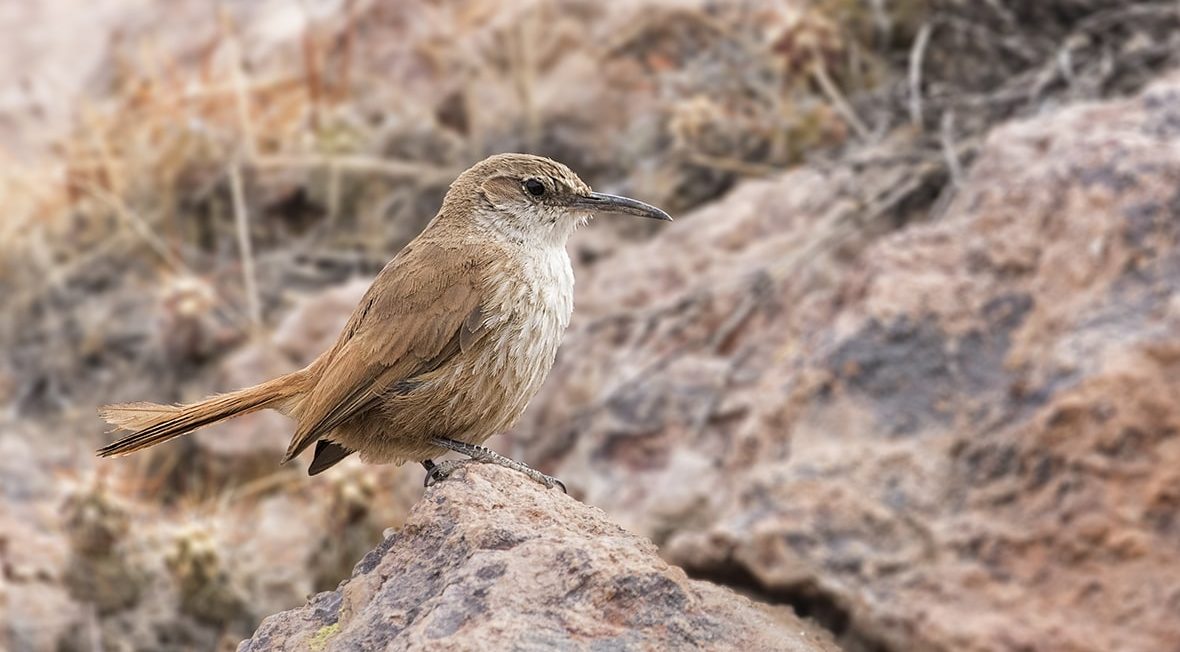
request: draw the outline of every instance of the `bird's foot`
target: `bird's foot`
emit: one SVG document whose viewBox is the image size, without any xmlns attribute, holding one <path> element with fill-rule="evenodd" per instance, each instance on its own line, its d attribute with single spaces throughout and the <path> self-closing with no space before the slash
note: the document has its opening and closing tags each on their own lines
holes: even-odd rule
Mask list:
<svg viewBox="0 0 1180 652">
<path fill-rule="evenodd" d="M 428 461 L 424 463 L 428 471 L 427 487 L 434 483 L 429 480 L 435 473 L 435 469 L 442 469 L 446 464 L 443 475 L 434 482 L 443 479 L 461 465 L 472 461 L 476 462 L 494 464 L 520 472 L 549 489 L 556 486 L 561 488 L 564 494 L 569 492 L 563 482 L 554 477 L 542 473 L 522 463 L 499 454 L 485 447 L 449 439 L 435 438 L 431 443 L 469 456 L 470 460 L 452 461 L 445 461 L 438 465 Z"/>
<path fill-rule="evenodd" d="M 431 460 L 424 461 L 423 465 L 427 472 L 424 482 L 424 487 L 429 487 L 448 478 L 455 470 L 464 465 L 474 462 L 475 460 L 467 459 L 469 460 L 445 460 L 440 463 L 435 463 Z"/>
<path fill-rule="evenodd" d="M 568 490 L 562 481 L 554 477 L 540 472 L 528 466 L 510 459 L 504 458 L 513 464 L 505 464 L 496 460 L 484 460 L 478 459 L 472 460 L 482 463 L 496 464 L 522 473 L 531 479 L 543 485 L 549 490 L 556 486 L 561 488 L 564 493 L 568 494 Z"/>
</svg>

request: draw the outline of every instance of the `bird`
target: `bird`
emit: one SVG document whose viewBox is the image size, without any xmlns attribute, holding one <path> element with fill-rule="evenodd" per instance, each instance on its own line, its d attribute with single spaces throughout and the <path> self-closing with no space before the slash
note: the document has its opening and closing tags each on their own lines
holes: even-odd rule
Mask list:
<svg viewBox="0 0 1180 652">
<path fill-rule="evenodd" d="M 458 467 L 469 462 L 493 463 L 519 471 L 549 488 L 566 488 L 560 481 L 481 445 L 490 437 L 512 428 L 547 377 L 572 314 L 574 275 L 565 244 L 575 230 L 595 216 L 609 213 L 672 221 L 665 211 L 635 199 L 592 191 L 567 165 L 531 154 L 508 153 L 490 156 L 461 173 L 450 186 L 435 217 L 377 275 L 331 347 L 301 369 L 246 388 L 212 396 L 194 403 L 169 405 L 141 402 L 107 405 L 98 410 L 101 418 L 126 435 L 96 451 L 100 457 L 120 456 L 154 446 L 227 419 L 265 409 L 275 410 L 295 420 L 294 433 L 281 463 L 287 463 L 314 445 L 308 475 L 318 475 L 354 453 L 364 462 L 378 464 L 422 463 L 426 487 L 445 479 Z M 461 454 L 467 459 L 433 462 L 449 452 Z"/>
</svg>

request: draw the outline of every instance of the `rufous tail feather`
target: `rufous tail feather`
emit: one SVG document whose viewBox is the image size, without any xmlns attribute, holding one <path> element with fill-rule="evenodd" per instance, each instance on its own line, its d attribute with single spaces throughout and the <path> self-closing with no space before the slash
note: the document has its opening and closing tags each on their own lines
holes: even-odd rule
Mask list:
<svg viewBox="0 0 1180 652">
<path fill-rule="evenodd" d="M 296 372 L 247 388 L 213 396 L 195 403 L 184 405 L 163 405 L 143 402 L 108 405 L 99 410 L 100 417 L 120 429 L 133 431 L 132 433 L 98 450 L 98 455 L 104 457 L 120 456 L 153 446 L 190 433 L 200 428 L 234 417 L 267 408 L 276 408 L 286 412 L 291 400 L 302 393 L 303 372 Z"/>
</svg>

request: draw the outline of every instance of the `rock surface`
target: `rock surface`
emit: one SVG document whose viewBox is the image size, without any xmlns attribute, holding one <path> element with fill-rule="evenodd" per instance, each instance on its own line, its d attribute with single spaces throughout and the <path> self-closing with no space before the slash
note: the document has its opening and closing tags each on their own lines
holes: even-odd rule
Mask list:
<svg viewBox="0 0 1180 652">
<path fill-rule="evenodd" d="M 876 199 L 907 183 L 885 164 L 814 166 L 746 186 L 580 281 L 579 311 L 553 374 L 518 436 L 525 458 L 564 478 L 573 493 L 660 544 L 666 557 L 693 573 L 748 588 L 820 617 L 850 648 L 900 650 L 1155 650 L 1172 648 L 1180 638 L 1180 403 L 1180 91 L 1175 75 L 1135 98 L 1070 107 L 994 130 L 954 198 L 935 222 L 906 225 L 904 201 L 887 213 L 897 233 L 873 238 Z M 842 219 L 859 224 L 847 238 L 839 233 Z"/>
<path fill-rule="evenodd" d="M 785 609 L 761 605 L 724 588 L 690 578 L 659 558 L 654 544 L 611 523 L 602 512 L 498 467 L 473 464 L 428 491 L 403 526 L 357 564 L 352 578 L 335 591 L 317 594 L 304 607 L 267 618 L 252 638 L 242 643 L 238 652 L 284 650 L 427 649 L 467 650 L 482 649 L 548 650 L 561 649 L 661 650 L 678 649 L 837 650 L 829 638 Z"/>
</svg>

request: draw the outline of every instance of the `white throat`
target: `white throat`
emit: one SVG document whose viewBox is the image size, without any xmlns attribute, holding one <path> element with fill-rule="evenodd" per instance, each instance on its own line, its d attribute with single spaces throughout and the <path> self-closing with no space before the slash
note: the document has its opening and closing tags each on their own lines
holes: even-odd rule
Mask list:
<svg viewBox="0 0 1180 652">
<path fill-rule="evenodd" d="M 563 250 L 569 238 L 578 227 L 587 221 L 588 216 L 574 216 L 565 210 L 554 209 L 547 214 L 506 216 L 499 211 L 481 211 L 476 214 L 476 220 L 484 230 L 493 232 L 511 242 L 528 247 Z"/>
</svg>

